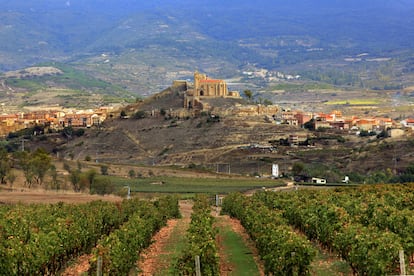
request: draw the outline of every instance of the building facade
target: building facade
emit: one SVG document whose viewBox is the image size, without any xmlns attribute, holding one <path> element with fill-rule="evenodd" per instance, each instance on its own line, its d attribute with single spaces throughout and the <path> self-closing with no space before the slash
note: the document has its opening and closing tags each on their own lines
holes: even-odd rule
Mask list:
<svg viewBox="0 0 414 276">
<path fill-rule="evenodd" d="M 210 98 L 240 98 L 239 92 L 233 91 L 228 92 L 227 84 L 224 80 L 216 79 L 211 79 L 205 74 L 200 73 L 196 71 L 194 74 L 194 81 L 193 88 L 186 91 L 184 98 L 184 107 L 190 109 L 198 109 L 203 110 L 203 104 L 202 100 Z"/>
</svg>

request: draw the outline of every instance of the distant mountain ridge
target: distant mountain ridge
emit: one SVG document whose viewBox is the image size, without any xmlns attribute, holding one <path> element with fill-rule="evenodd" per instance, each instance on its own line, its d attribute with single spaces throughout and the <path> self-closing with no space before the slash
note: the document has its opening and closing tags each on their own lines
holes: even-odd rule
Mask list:
<svg viewBox="0 0 414 276">
<path fill-rule="evenodd" d="M 367 52 L 379 56 L 401 51 L 411 51 L 414 47 L 414 25 L 412 21 L 414 10 L 414 2 L 407 0 L 349 0 L 298 0 L 293 3 L 280 0 L 237 1 L 233 0 L 202 0 L 198 1 L 182 0 L 161 1 L 105 0 L 43 0 L 9 1 L 1 0 L 0 20 L 0 71 L 14 70 L 44 62 L 59 61 L 80 64 L 94 62 L 103 53 L 109 53 L 111 68 L 133 66 L 135 62 L 141 62 L 140 68 L 133 69 L 141 71 L 145 68 L 160 68 L 167 71 L 192 71 L 199 68 L 205 68 L 224 77 L 231 77 L 230 71 L 240 70 L 245 64 L 254 64 L 269 69 L 279 68 L 307 60 L 352 55 Z M 323 55 L 306 51 L 316 49 L 324 49 Z"/>
</svg>

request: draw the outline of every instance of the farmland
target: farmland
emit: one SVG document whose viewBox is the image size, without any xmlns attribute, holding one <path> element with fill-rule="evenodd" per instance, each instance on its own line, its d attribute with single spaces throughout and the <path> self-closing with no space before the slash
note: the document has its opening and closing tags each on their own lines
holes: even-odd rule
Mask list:
<svg viewBox="0 0 414 276">
<path fill-rule="evenodd" d="M 153 275 L 175 275 L 180 271 L 194 272 L 194 256 L 201 256 L 201 270 L 208 275 L 234 275 L 235 271 L 248 270 L 253 275 L 259 275 L 262 268 L 265 274 L 282 275 L 352 275 L 386 275 L 399 273 L 399 251 L 404 249 L 407 273 L 414 272 L 411 261 L 414 253 L 413 240 L 414 222 L 411 215 L 414 205 L 413 185 L 374 185 L 355 187 L 341 187 L 326 189 L 301 188 L 285 192 L 260 191 L 250 196 L 232 192 L 223 198 L 222 215 L 212 209 L 213 197 L 197 193 L 190 201 L 193 209 L 191 216 L 188 212 L 191 205 L 180 203 L 182 218 L 179 212 L 177 196 L 162 196 L 149 201 L 136 198 L 122 201 L 113 198 L 108 201 L 92 201 L 88 203 L 24 204 L 4 204 L 0 206 L 1 220 L 1 270 L 12 274 L 29 275 L 59 273 L 76 263 L 79 256 L 85 256 L 87 271 L 94 271 L 101 265 L 98 260 L 102 260 L 102 268 L 105 274 L 117 273 L 139 275 L 140 271 L 152 271 Z M 149 264 L 145 262 L 151 251 L 140 257 L 149 245 L 155 248 Z M 246 230 L 236 230 L 235 223 L 241 223 Z M 153 263 L 162 263 L 158 270 L 153 267 Z M 162 228 L 161 236 L 152 237 Z M 233 219 L 226 218 L 223 214 L 229 214 Z"/>
<path fill-rule="evenodd" d="M 244 197 L 240 195 L 233 195 L 227 198 L 224 203 L 224 210 L 239 219 L 256 242 L 262 258 L 265 262 L 265 270 L 279 276 L 280 271 L 300 274 L 308 272 L 315 253 L 309 242 L 314 240 L 322 247 L 334 252 L 348 263 L 355 275 L 383 275 L 398 274 L 400 261 L 399 256 L 401 249 L 405 254 L 406 259 L 411 261 L 413 256 L 413 225 L 411 213 L 413 208 L 413 200 L 412 185 L 400 186 L 386 186 L 370 186 L 356 189 L 304 190 L 296 193 L 259 193 L 251 198 Z"/>
</svg>

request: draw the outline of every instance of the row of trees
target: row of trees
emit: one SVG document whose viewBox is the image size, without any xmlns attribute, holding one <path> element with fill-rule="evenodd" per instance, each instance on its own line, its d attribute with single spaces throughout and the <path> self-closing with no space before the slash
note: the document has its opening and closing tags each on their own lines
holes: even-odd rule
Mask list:
<svg viewBox="0 0 414 276">
<path fill-rule="evenodd" d="M 9 184 L 12 188 L 17 178 L 17 171 L 22 171 L 24 178 L 24 185 L 28 188 L 35 186 L 54 189 L 58 190 L 66 186 L 66 179 L 70 184 L 71 188 L 76 192 L 85 191 L 89 191 L 90 193 L 105 194 L 113 193 L 115 190 L 115 185 L 107 178 L 97 178 L 98 172 L 94 169 L 83 170 L 82 165 L 79 161 L 76 166 L 72 166 L 65 162 L 63 165 L 63 169 L 68 172 L 68 176 L 65 180 L 64 185 L 56 167 L 52 161 L 52 157 L 43 149 L 39 148 L 32 152 L 22 151 L 9 152 L 4 148 L 0 148 L 0 184 L 5 185 Z M 107 175 L 109 166 L 105 165 L 100 165 L 100 171 L 101 175 Z M 45 179 L 50 179 L 50 180 L 46 186 Z"/>
<path fill-rule="evenodd" d="M 22 170 L 24 174 L 25 180 L 25 186 L 30 187 L 34 184 L 42 185 L 45 177 L 48 170 L 52 168 L 52 160 L 50 156 L 46 151 L 42 149 L 38 149 L 32 152 L 22 151 L 11 154 L 7 152 L 4 148 L 0 148 L 0 180 L 1 184 L 7 184 L 8 181 L 12 186 L 16 179 L 16 175 L 14 173 L 12 169 L 14 168 L 18 168 Z"/>
</svg>

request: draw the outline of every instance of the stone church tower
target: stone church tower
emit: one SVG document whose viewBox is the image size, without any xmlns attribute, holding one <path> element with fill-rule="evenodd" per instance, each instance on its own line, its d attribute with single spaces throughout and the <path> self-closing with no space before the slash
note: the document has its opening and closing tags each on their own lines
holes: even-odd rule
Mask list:
<svg viewBox="0 0 414 276">
<path fill-rule="evenodd" d="M 202 99 L 221 98 L 225 98 L 229 97 L 238 98 L 241 96 L 235 91 L 229 92 L 227 86 L 226 82 L 224 80 L 212 79 L 208 78 L 206 74 L 202 74 L 197 71 L 194 74 L 194 88 L 186 91 L 184 98 L 184 107 L 190 109 L 195 108 L 199 109 L 203 109 Z"/>
<path fill-rule="evenodd" d="M 220 80 L 210 79 L 204 74 L 198 73 L 197 70 L 194 74 L 194 89 L 195 95 L 193 96 L 216 97 L 226 97 L 227 95 L 228 90 L 227 89 L 227 85 L 224 80 Z"/>
</svg>

